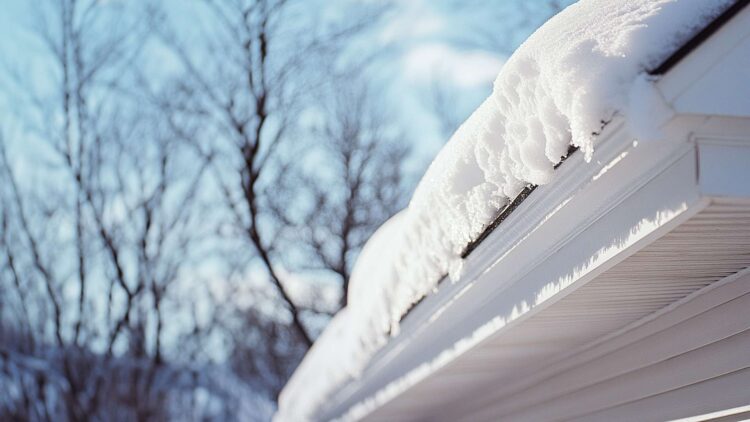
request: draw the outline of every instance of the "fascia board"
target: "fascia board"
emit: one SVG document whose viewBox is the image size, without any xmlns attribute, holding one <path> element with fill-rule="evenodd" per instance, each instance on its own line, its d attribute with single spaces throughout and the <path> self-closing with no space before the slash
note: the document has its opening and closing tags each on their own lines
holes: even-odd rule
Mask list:
<svg viewBox="0 0 750 422">
<path fill-rule="evenodd" d="M 682 59 L 681 63 L 659 78 L 659 86 L 667 102 L 672 103 L 693 86 L 695 82 L 707 73 L 728 54 L 750 36 L 750 8 L 747 7 L 721 27 L 718 31 L 705 41 L 694 51 Z M 676 110 L 681 113 L 689 110 Z"/>
<path fill-rule="evenodd" d="M 583 162 L 582 154 L 577 154 L 560 167 L 555 181 L 536 190 L 465 262 L 466 271 L 458 283 L 444 282 L 436 293 L 428 297 L 404 320 L 401 331 L 376 357 L 360 379 L 348 385 L 336 395 L 322 415 L 334 417 L 369 397 L 382 393 L 385 388 L 426 363 L 433 361 L 460 341 L 498 318 L 509 319 L 526 305 L 542 308 L 562 298 L 569 289 L 563 289 L 539 302 L 537 298 L 551 279 L 574 288 L 638 249 L 657 235 L 705 206 L 698 189 L 694 143 L 684 142 L 685 136 L 677 136 L 675 141 L 635 144 L 622 122 L 614 121 L 607 128 L 591 162 Z M 620 243 L 606 250 L 598 250 L 612 240 L 612 226 L 622 230 Z M 533 308 L 523 313 L 510 323 L 522 323 L 525 314 L 532 315 Z M 499 326 L 483 330 L 483 336 L 491 335 L 503 327 Z M 641 229 L 634 237 L 629 232 L 640 224 Z M 421 370 L 421 377 L 429 376 L 430 371 Z M 399 389 L 390 388 L 392 395 Z"/>
</svg>

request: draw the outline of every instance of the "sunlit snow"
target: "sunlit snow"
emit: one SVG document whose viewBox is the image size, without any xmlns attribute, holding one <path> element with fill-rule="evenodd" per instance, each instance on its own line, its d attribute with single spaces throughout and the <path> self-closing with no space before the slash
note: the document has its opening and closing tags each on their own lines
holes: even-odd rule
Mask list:
<svg viewBox="0 0 750 422">
<path fill-rule="evenodd" d="M 658 128 L 672 116 L 672 110 L 660 100 L 646 71 L 655 67 L 727 6 L 728 0 L 582 0 L 557 15 L 531 36 L 507 61 L 495 81 L 493 92 L 453 136 L 425 173 L 407 209 L 384 225 L 372 238 L 359 258 L 352 276 L 348 307 L 339 313 L 315 344 L 280 396 L 277 420 L 305 420 L 311 418 L 340 386 L 358 377 L 374 354 L 396 333 L 402 316 L 419 300 L 434 290 L 446 273 L 454 280 L 460 278 L 462 265 L 461 252 L 527 184 L 545 185 L 554 178 L 554 169 L 572 145 L 578 146 L 590 158 L 596 149 L 597 133 L 616 115 L 622 116 L 638 139 L 658 138 Z"/>
</svg>

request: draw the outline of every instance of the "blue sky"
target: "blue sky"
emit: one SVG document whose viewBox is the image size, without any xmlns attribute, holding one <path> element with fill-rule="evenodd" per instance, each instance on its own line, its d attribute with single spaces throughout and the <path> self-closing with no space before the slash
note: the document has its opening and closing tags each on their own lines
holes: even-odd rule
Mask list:
<svg viewBox="0 0 750 422">
<path fill-rule="evenodd" d="M 547 4 L 542 1 L 498 0 L 398 0 L 395 7 L 380 26 L 370 33 L 364 41 L 375 48 L 388 48 L 391 52 L 378 62 L 376 71 L 383 101 L 391 109 L 406 133 L 404 141 L 412 144 L 416 153 L 412 160 L 413 177 L 417 178 L 450 136 L 435 117 L 430 102 L 432 89 L 445 91 L 456 121 L 461 121 L 490 93 L 493 80 L 513 48 L 547 17 L 542 13 L 530 12 L 517 6 L 524 4 Z M 18 71 L 36 90 L 58 77 L 45 66 L 46 49 L 29 31 L 36 20 L 31 12 L 42 0 L 0 0 L 2 7 L 0 15 L 0 112 L 0 133 L 6 134 L 14 153 L 16 175 L 30 185 L 34 185 L 33 171 L 44 158 L 45 149 L 34 143 L 33 137 L 17 135 L 24 134 L 23 120 L 16 111 L 22 109 L 19 92 L 10 90 L 6 70 Z M 192 33 L 201 22 L 193 21 L 195 14 L 185 4 L 193 0 L 163 0 L 178 30 Z M 100 0 L 112 2 L 131 2 L 137 0 Z M 157 60 L 167 57 L 156 50 Z M 334 0 L 338 2 L 354 2 L 367 0 Z M 481 8 L 471 8 L 468 4 L 481 4 Z M 219 273 L 209 265 L 207 270 Z M 157 0 L 140 0 L 144 3 Z"/>
<path fill-rule="evenodd" d="M 399 110 L 399 115 L 417 154 L 415 158 L 418 162 L 427 162 L 447 140 L 447 135 L 433 115 L 430 104 L 432 91 L 439 89 L 450 95 L 453 111 L 458 121 L 462 120 L 490 93 L 492 81 L 510 52 L 540 23 L 546 18 L 548 1 L 494 0 L 395 0 L 395 7 L 380 26 L 369 36 L 373 45 L 389 46 L 395 51 L 380 65 L 385 92 L 389 94 L 388 103 Z M 34 20 L 28 0 L 1 0 L 3 5 L 0 15 L 0 64 L 23 73 L 33 73 L 41 85 L 47 75 L 41 73 L 39 59 L 42 46 L 27 33 Z M 185 0 L 163 0 L 157 4 L 165 5 L 180 30 L 190 31 L 195 27 Z M 0 95 L 0 110 L 6 116 L 12 115 L 16 99 L 8 96 L 4 86 L 7 95 Z M 488 36 L 502 40 L 495 45 L 484 45 L 481 39 Z M 106 0 L 112 2 L 125 0 Z"/>
</svg>

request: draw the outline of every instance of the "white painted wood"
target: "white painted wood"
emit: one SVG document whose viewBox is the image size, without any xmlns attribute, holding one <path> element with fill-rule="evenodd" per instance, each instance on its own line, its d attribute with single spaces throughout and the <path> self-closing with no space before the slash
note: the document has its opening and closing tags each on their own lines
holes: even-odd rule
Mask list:
<svg viewBox="0 0 750 422">
<path fill-rule="evenodd" d="M 711 37 L 700 45 L 697 49 L 687 56 L 674 68 L 661 78 L 658 85 L 664 97 L 668 102 L 672 103 L 681 95 L 692 88 L 700 78 L 707 74 L 739 45 L 746 41 L 750 35 L 750 10 L 746 8 L 724 25 Z M 677 111 L 705 114 L 697 110 L 689 109 Z M 697 105 L 706 103 L 698 101 Z"/>
<path fill-rule="evenodd" d="M 613 354 L 621 349 L 626 348 L 642 339 L 667 330 L 682 322 L 742 296 L 750 293 L 750 282 L 742 279 L 747 277 L 750 272 L 747 269 L 693 293 L 661 310 L 587 345 L 572 350 L 566 355 L 557 360 L 545 362 L 537 371 L 509 388 L 497 387 L 497 397 L 511 395 L 541 385 L 546 387 L 551 385 L 550 381 L 556 376 L 607 355 Z"/>
<path fill-rule="evenodd" d="M 703 139 L 698 141 L 699 157 L 699 183 L 701 191 L 710 196 L 750 197 L 750 132 L 745 139 Z M 750 50 L 747 55 L 750 57 Z M 750 99 L 750 92 L 747 98 Z"/>
<path fill-rule="evenodd" d="M 494 414 L 492 409 L 486 407 L 484 415 L 472 415 L 466 420 L 496 420 L 500 417 L 515 421 L 544 421 L 578 419 L 588 415 L 591 420 L 611 420 L 607 414 L 614 412 L 622 418 L 627 415 L 612 409 L 639 402 L 642 408 L 638 420 L 665 420 L 656 415 L 662 406 L 644 408 L 648 399 L 690 386 L 708 381 L 723 375 L 750 368 L 750 332 L 744 332 L 698 349 L 692 350 L 656 364 L 617 377 L 607 381 L 591 385 L 562 397 L 543 403 L 539 403 L 521 412 L 505 415 Z M 681 405 L 668 410 L 674 412 L 671 417 L 687 416 L 694 410 L 686 411 Z M 744 391 L 740 397 L 745 401 L 750 400 L 749 378 L 744 379 Z M 703 406 L 711 403 L 705 396 Z M 724 395 L 725 391 L 720 391 L 713 394 Z"/>
<path fill-rule="evenodd" d="M 475 405 L 474 409 L 483 409 L 481 414 L 463 413 L 468 417 L 478 420 L 505 415 L 513 420 L 523 420 L 522 414 L 512 415 L 527 408 L 526 416 L 538 420 L 555 420 L 557 417 L 543 417 L 534 412 L 538 411 L 561 416 L 565 411 L 572 415 L 581 408 L 588 412 L 600 407 L 612 407 L 628 401 L 628 395 L 635 395 L 637 399 L 662 392 L 659 388 L 668 390 L 680 387 L 680 377 L 701 378 L 700 371 L 688 370 L 679 371 L 669 366 L 662 372 L 656 368 L 664 368 L 666 364 L 673 365 L 678 356 L 691 360 L 690 365 L 702 366 L 702 370 L 709 370 L 708 378 L 722 372 L 702 364 L 692 354 L 689 358 L 685 353 L 703 349 L 710 350 L 712 364 L 724 365 L 731 372 L 746 365 L 721 356 L 721 353 L 730 353 L 740 352 L 740 358 L 750 355 L 743 346 L 739 347 L 732 342 L 722 343 L 726 339 L 750 335 L 750 276 L 746 276 L 725 287 L 730 297 L 742 292 L 740 296 L 697 313 L 691 307 L 691 301 L 654 320 L 650 324 L 623 334 L 615 343 L 619 345 L 603 355 L 562 371 L 554 375 L 549 375 L 528 388 L 506 396 Z M 592 403 L 586 403 L 584 399 L 589 394 L 599 394 Z M 714 298 L 726 292 L 703 293 Z M 577 407 L 564 407 L 563 402 L 575 403 Z M 671 325 L 670 320 L 681 319 L 679 323 Z M 612 385 L 615 390 L 606 390 Z M 693 298 L 698 301 L 704 298 Z"/>
<path fill-rule="evenodd" d="M 702 75 L 691 83 L 690 87 L 673 100 L 673 106 L 676 111 L 682 113 L 687 113 L 745 117 L 750 116 L 750 35 L 749 34 Z M 750 28 L 750 19 L 747 24 Z"/>
<path fill-rule="evenodd" d="M 668 133 L 671 141 L 635 146 L 623 130 L 615 131 L 608 140 L 609 160 L 560 169 L 588 170 L 589 178 L 566 190 L 555 184 L 539 188 L 539 199 L 573 195 L 561 201 L 562 205 L 544 211 L 544 204 L 539 202 L 519 225 L 532 228 L 514 244 L 507 240 L 519 234 L 513 231 L 495 231 L 479 249 L 479 253 L 468 260 L 469 274 L 463 282 L 442 285 L 437 295 L 427 298 L 405 322 L 403 330 L 373 362 L 359 381 L 349 384 L 334 397 L 322 418 L 335 417 L 436 358 L 489 322 L 500 318 L 507 322 L 489 331 L 510 333 L 516 344 L 492 348 L 490 336 L 456 355 L 398 387 L 389 389 L 394 400 L 383 411 L 391 418 L 403 413 L 422 414 L 429 408 L 441 410 L 438 399 L 445 390 L 458 388 L 469 393 L 497 385 L 508 387 L 510 380 L 529 377 L 529 366 L 539 360 L 556 358 L 643 318 L 749 264 L 746 259 L 729 256 L 724 260 L 700 261 L 697 269 L 678 261 L 661 260 L 652 274 L 661 278 L 659 286 L 636 281 L 629 273 L 610 272 L 609 279 L 633 289 L 631 294 L 613 284 L 595 283 L 595 279 L 661 237 L 651 253 L 678 249 L 688 256 L 727 246 L 713 238 L 724 217 L 736 215 L 737 197 L 710 213 L 700 213 L 709 203 L 706 194 L 717 192 L 699 178 L 741 166 L 724 164 L 722 149 L 730 138 L 732 147 L 747 151 L 750 145 L 734 136 L 694 135 L 707 127 L 712 134 L 710 120 L 677 119 Z M 699 224 L 692 224 L 691 241 L 698 249 L 688 247 L 692 243 L 668 236 L 662 236 L 694 217 Z M 570 294 L 586 285 L 595 299 L 578 299 Z M 545 300 L 537 299 L 545 290 L 565 287 Z M 637 264 L 644 268 L 655 259 L 646 254 Z M 512 316 L 525 303 L 531 308 L 524 315 Z M 505 371 L 502 378 L 485 369 L 490 366 Z M 708 272 L 682 279 L 685 270 Z M 740 217 L 750 217 L 749 208 L 742 208 Z M 532 225 L 528 215 L 535 215 L 539 220 Z M 750 234 L 740 234 L 740 242 L 750 238 Z M 637 289 L 648 286 L 647 296 Z M 564 172 L 559 180 L 571 181 Z M 568 306 L 560 307 L 569 294 Z M 693 142 L 683 141 L 691 133 Z M 421 406 L 410 407 L 410 401 Z"/>
<path fill-rule="evenodd" d="M 444 371 L 462 373 L 480 386 L 474 390 L 462 384 L 460 390 L 467 393 L 454 401 L 445 398 L 445 391 L 450 391 L 451 379 L 438 388 L 417 387 L 393 401 L 414 401 L 410 414 L 425 416 L 432 420 L 455 420 L 464 415 L 471 415 L 471 420 L 497 420 L 497 416 L 526 407 L 536 408 L 570 392 L 667 359 L 686 350 L 699 347 L 746 330 L 750 322 L 750 277 L 714 291 L 708 299 L 699 296 L 676 310 L 669 310 L 669 304 L 687 295 L 681 284 L 695 291 L 716 281 L 725 273 L 734 273 L 750 264 L 750 225 L 747 216 L 748 206 L 716 203 L 571 294 L 535 316 L 476 347 L 480 349 L 493 342 L 495 354 L 477 355 L 472 349 L 460 358 L 480 363 L 473 367 L 453 364 Z M 623 312 L 621 296 L 634 296 L 650 303 L 655 293 L 660 299 L 642 308 L 641 313 L 652 313 L 656 308 L 670 311 L 647 323 L 632 331 L 607 340 L 592 350 L 585 343 L 598 344 L 595 338 L 639 315 Z M 562 350 L 542 356 L 513 357 L 502 353 L 502 349 L 522 338 L 530 339 L 535 335 L 541 338 L 550 337 Z M 699 228 L 725 215 L 736 215 L 734 231 L 713 230 L 713 240 L 707 244 L 691 241 Z M 605 314 L 592 315 L 586 303 L 596 303 L 607 300 L 610 319 L 605 319 L 600 332 L 585 324 L 587 320 L 601 320 Z M 745 299 L 712 313 L 707 313 L 702 322 L 686 328 L 680 323 L 713 306 L 730 301 L 739 295 Z M 729 257 L 721 259 L 727 249 L 746 257 L 743 263 Z M 373 413 L 373 420 L 386 419 L 395 415 L 385 410 Z M 644 350 L 642 344 L 644 336 L 653 339 L 657 347 Z M 664 262 L 679 263 L 672 272 L 659 270 Z M 560 320 L 559 309 L 574 315 L 575 319 Z M 575 342 L 562 343 L 554 336 L 569 335 Z M 538 319 L 546 319 L 547 326 L 540 330 L 537 323 Z M 487 409 L 488 414 L 472 414 L 471 409 Z M 707 333 L 705 337 L 690 336 L 692 332 Z M 536 384 L 523 384 L 526 380 L 535 378 Z M 597 359 L 599 363 L 589 367 L 583 366 Z M 704 266 L 707 261 L 723 267 Z M 435 372 L 433 380 L 442 377 L 441 372 Z M 409 407 L 402 404 L 396 407 L 403 411 Z M 562 370 L 569 362 L 576 366 Z M 557 360 L 557 368 L 548 367 Z M 671 289 L 671 296 L 663 294 Z M 621 397 L 619 390 L 615 398 Z"/>
<path fill-rule="evenodd" d="M 652 170 L 635 171 L 616 166 L 601 172 L 613 160 L 560 168 L 577 172 L 585 170 L 591 174 L 585 188 L 566 201 L 564 206 L 543 217 L 538 227 L 498 258 L 491 254 L 480 254 L 473 263 L 470 259 L 467 267 L 489 269 L 475 276 L 468 276 L 459 293 L 450 285 L 437 296 L 446 295 L 451 299 L 432 313 L 431 319 L 414 324 L 404 323 L 400 337 L 376 359 L 360 382 L 349 384 L 331 404 L 330 413 L 323 413 L 324 418 L 334 416 L 338 409 L 347 409 L 422 364 L 431 360 L 466 336 L 496 318 L 508 319 L 519 305 L 525 302 L 533 304 L 539 294 L 557 284 L 594 277 L 603 264 L 613 265 L 618 261 L 612 257 L 641 241 L 649 242 L 647 235 L 681 214 L 687 212 L 690 204 L 695 206 L 694 213 L 702 207 L 697 192 L 694 151 L 690 144 L 675 143 L 670 150 L 656 144 L 634 147 L 628 135 L 618 131 L 621 137 L 612 139 L 625 145 L 626 151 L 612 147 L 614 159 L 627 155 L 619 159 L 618 164 L 638 167 L 650 164 Z M 501 230 L 493 234 L 478 250 L 506 248 L 508 244 L 503 238 L 510 233 Z M 561 189 L 558 184 L 541 187 L 539 197 L 550 198 L 544 190 Z M 496 259 L 495 264 L 483 261 L 489 257 Z M 647 185 L 648 179 L 661 181 Z M 580 209 L 589 209 L 591 213 L 581 213 Z M 510 219 L 503 223 L 513 227 Z M 620 231 L 613 231 L 610 227 L 619 227 Z M 624 198 L 631 198 L 624 206 Z M 642 224 L 641 230 L 632 229 Z"/>
<path fill-rule="evenodd" d="M 742 406 L 704 414 L 692 416 L 671 421 L 672 422 L 705 422 L 707 421 L 720 422 L 741 421 L 750 418 L 750 405 Z"/>
<path fill-rule="evenodd" d="M 708 409 L 720 410 L 734 408 L 750 401 L 748 393 L 748 380 L 750 376 L 750 369 L 745 368 L 737 371 L 719 376 L 705 381 L 680 388 L 601 412 L 576 418 L 579 422 L 588 421 L 641 421 L 645 422 L 654 421 L 663 421 L 704 412 Z M 745 414 L 737 417 L 721 418 L 715 422 L 746 421 L 749 415 Z M 692 366 L 684 369 L 690 370 Z"/>
<path fill-rule="evenodd" d="M 504 255 L 440 313 L 391 349 L 390 359 L 378 361 L 377 373 L 368 371 L 361 384 L 352 384 L 341 409 L 347 409 L 440 353 L 477 327 L 524 301 L 528 302 L 554 279 L 579 278 L 549 301 L 533 308 L 526 314 L 498 329 L 497 333 L 428 373 L 427 377 L 400 392 L 390 403 L 370 415 L 373 420 L 389 419 L 405 415 L 438 417 L 444 415 L 459 416 L 469 409 L 443 399 L 447 391 L 459 390 L 466 393 L 466 397 L 480 397 L 479 392 L 492 388 L 506 392 L 516 380 L 530 378 L 540 361 L 558 360 L 604 336 L 644 319 L 684 297 L 750 264 L 750 201 L 734 198 L 715 199 L 709 209 L 699 195 L 697 169 L 700 153 L 688 143 L 682 157 L 655 175 L 639 189 L 623 193 L 626 197 L 580 228 L 578 235 L 563 246 L 551 245 L 552 252 L 532 270 L 525 273 L 510 286 L 505 279 L 521 261 L 514 258 L 530 254 L 519 244 Z M 610 244 L 619 236 L 611 227 L 620 227 L 626 233 L 635 233 L 632 228 L 664 212 L 659 210 L 677 209 L 679 218 L 667 218 L 632 239 L 614 242 L 617 252 L 596 254 L 591 248 Z M 547 234 L 540 226 L 523 241 L 534 242 Z M 487 403 L 479 403 L 457 396 L 458 403 L 471 403 L 473 408 L 487 408 Z M 559 210 L 544 222 L 553 222 L 566 214 Z M 745 255 L 725 254 L 726 250 L 743 250 L 748 249 Z M 576 199 L 591 200 L 583 188 Z M 701 145 L 711 144 L 703 134 Z M 520 404 L 524 400 L 518 399 L 504 402 Z M 645 280 L 633 275 L 640 270 Z M 730 219 L 734 225 L 724 229 Z M 612 171 L 611 177 L 621 175 Z M 461 410 L 459 415 L 450 412 Z"/>
</svg>

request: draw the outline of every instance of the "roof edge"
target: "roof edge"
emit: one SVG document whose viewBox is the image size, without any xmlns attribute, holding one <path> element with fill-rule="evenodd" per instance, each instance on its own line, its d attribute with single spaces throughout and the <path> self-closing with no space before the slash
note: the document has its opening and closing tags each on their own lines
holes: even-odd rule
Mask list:
<svg viewBox="0 0 750 422">
<path fill-rule="evenodd" d="M 647 72 L 653 76 L 665 74 L 684 59 L 688 55 L 721 28 L 737 14 L 750 4 L 750 0 L 736 0 L 733 4 L 692 37 L 677 50 L 668 57 L 659 65 L 655 68 Z"/>
</svg>

